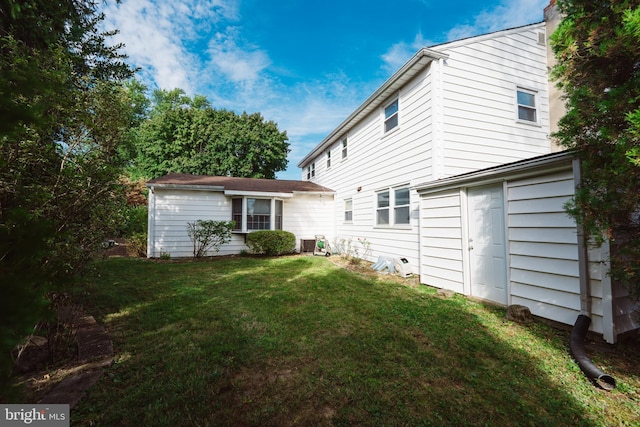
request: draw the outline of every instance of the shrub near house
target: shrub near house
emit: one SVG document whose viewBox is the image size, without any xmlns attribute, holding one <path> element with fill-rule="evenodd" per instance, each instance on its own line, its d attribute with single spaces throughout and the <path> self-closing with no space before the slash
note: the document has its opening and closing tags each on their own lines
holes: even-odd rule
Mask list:
<svg viewBox="0 0 640 427">
<path fill-rule="evenodd" d="M 296 244 L 296 239 L 294 234 L 290 232 L 279 230 L 260 230 L 248 234 L 246 240 L 247 245 L 254 254 L 261 254 L 269 256 L 277 256 L 292 253 L 294 252 Z"/>
</svg>

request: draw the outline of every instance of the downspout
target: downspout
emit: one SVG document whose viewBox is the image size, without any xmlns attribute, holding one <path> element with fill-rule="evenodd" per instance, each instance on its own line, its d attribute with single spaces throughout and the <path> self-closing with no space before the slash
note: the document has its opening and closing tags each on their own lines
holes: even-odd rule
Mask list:
<svg viewBox="0 0 640 427">
<path fill-rule="evenodd" d="M 595 384 L 605 390 L 612 390 L 616 388 L 616 380 L 611 376 L 606 374 L 593 364 L 587 355 L 584 348 L 584 342 L 591 323 L 591 299 L 589 279 L 588 256 L 588 250 L 582 227 L 578 222 L 577 227 L 579 270 L 580 298 L 580 304 L 581 312 L 578 316 L 571 333 L 570 338 L 570 353 L 586 376 Z M 573 159 L 573 174 L 576 191 L 581 183 L 581 165 L 579 159 Z"/>
</svg>

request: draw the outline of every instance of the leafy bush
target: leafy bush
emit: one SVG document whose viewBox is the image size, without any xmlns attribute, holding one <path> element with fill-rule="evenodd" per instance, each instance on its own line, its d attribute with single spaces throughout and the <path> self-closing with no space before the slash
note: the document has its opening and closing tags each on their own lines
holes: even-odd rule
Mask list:
<svg viewBox="0 0 640 427">
<path fill-rule="evenodd" d="M 194 258 L 199 258 L 205 256 L 208 250 L 212 249 L 218 252 L 221 245 L 230 241 L 231 237 L 231 232 L 235 225 L 234 221 L 197 220 L 193 223 L 187 223 L 187 229 L 188 235 L 193 243 L 193 254 Z"/>
<path fill-rule="evenodd" d="M 148 209 L 146 205 L 134 206 L 127 205 L 122 213 L 123 219 L 120 229 L 121 236 L 128 237 L 132 236 L 137 233 L 146 233 L 148 225 Z"/>
<path fill-rule="evenodd" d="M 296 239 L 294 234 L 290 232 L 279 230 L 261 230 L 247 234 L 246 243 L 253 253 L 258 254 L 263 254 L 269 256 L 276 256 L 291 253 L 295 250 Z"/>
<path fill-rule="evenodd" d="M 127 252 L 130 256 L 139 257 L 147 257 L 147 233 L 134 233 L 126 240 L 127 248 Z"/>
</svg>

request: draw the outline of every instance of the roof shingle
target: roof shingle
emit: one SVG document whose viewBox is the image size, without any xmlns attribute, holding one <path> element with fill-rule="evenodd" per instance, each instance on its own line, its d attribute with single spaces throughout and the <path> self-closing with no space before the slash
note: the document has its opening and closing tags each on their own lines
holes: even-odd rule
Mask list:
<svg viewBox="0 0 640 427">
<path fill-rule="evenodd" d="M 241 178 L 221 176 L 212 176 L 173 173 L 151 180 L 147 184 L 147 186 L 162 185 L 176 186 L 187 185 L 222 187 L 226 190 L 233 191 L 244 191 L 274 193 L 315 192 L 333 192 L 333 190 L 309 181 L 283 180 L 271 179 L 247 178 Z"/>
</svg>

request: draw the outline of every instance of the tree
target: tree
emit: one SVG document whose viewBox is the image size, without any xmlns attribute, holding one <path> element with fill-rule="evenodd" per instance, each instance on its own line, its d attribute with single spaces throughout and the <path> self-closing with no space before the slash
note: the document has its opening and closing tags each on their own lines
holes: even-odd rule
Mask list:
<svg viewBox="0 0 640 427">
<path fill-rule="evenodd" d="M 0 333 L 0 386 L 4 387 L 10 366 L 9 352 L 40 320 L 48 292 L 61 289 L 61 285 L 81 269 L 92 249 L 99 245 L 106 232 L 118 223 L 114 215 L 122 193 L 116 182 L 123 160 L 116 149 L 124 137 L 131 118 L 131 102 L 121 83 L 132 76 L 132 70 L 123 63 L 123 56 L 118 53 L 120 46 L 106 46 L 106 39 L 114 33 L 102 33 L 96 28 L 103 16 L 97 14 L 94 0 L 6 0 L 0 2 L 0 174 L 0 274 L 3 297 L 0 303 L 2 329 Z"/>
<path fill-rule="evenodd" d="M 558 140 L 566 147 L 575 151 L 582 164 L 582 182 L 568 210 L 582 226 L 587 236 L 598 244 L 608 238 L 612 243 L 611 276 L 627 285 L 636 297 L 640 296 L 640 222 L 638 216 L 640 205 L 640 3 L 636 0 L 559 0 L 558 6 L 565 17 L 552 37 L 552 43 L 558 62 L 553 71 L 553 75 L 566 95 L 567 113 L 559 122 Z"/>
<path fill-rule="evenodd" d="M 239 115 L 231 111 L 213 109 L 204 97 L 196 96 L 191 100 L 180 88 L 170 91 L 158 90 L 154 92 L 153 103 L 148 119 L 137 128 L 135 134 L 136 155 L 133 161 L 133 176 L 142 176 L 146 178 L 155 178 L 171 172 L 242 177 L 267 178 L 275 178 L 275 173 L 286 168 L 289 149 L 286 132 L 280 132 L 273 121 L 265 121 L 259 113 Z"/>
</svg>

